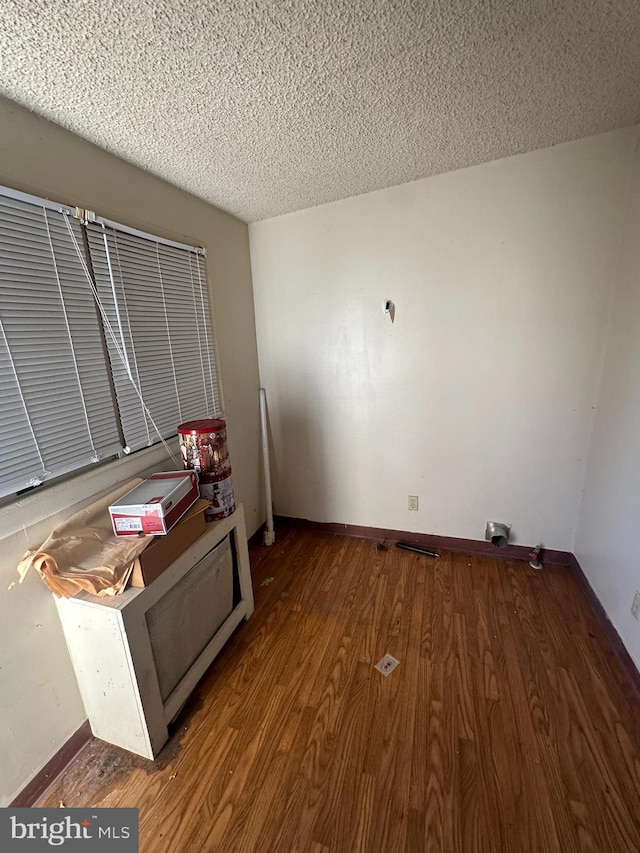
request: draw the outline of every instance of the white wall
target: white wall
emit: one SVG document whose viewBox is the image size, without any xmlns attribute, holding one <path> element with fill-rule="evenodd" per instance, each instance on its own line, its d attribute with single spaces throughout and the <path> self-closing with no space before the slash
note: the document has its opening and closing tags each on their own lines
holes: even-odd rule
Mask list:
<svg viewBox="0 0 640 853">
<path fill-rule="evenodd" d="M 635 591 L 640 589 L 640 232 L 640 151 L 636 150 L 634 180 L 630 186 L 628 213 L 616 284 L 616 289 L 601 386 L 588 461 L 588 467 L 576 541 L 576 555 L 593 588 L 636 664 L 640 669 L 640 623 L 634 620 L 630 610 Z"/>
<path fill-rule="evenodd" d="M 247 227 L 242 222 L 108 154 L 56 126 L 0 98 L 0 184 L 94 210 L 101 215 L 150 232 L 207 247 L 210 293 L 217 320 L 217 339 L 236 495 L 244 504 L 250 534 L 264 521 L 260 487 L 257 355 Z M 37 576 L 28 576 L 23 586 L 7 589 L 17 577 L 16 566 L 26 549 L 41 544 L 55 524 L 120 481 L 146 471 L 172 467 L 163 450 L 154 448 L 25 498 L 0 512 L 0 806 L 6 805 L 86 718 L 51 595 Z"/>
<path fill-rule="evenodd" d="M 250 236 L 261 380 L 267 389 L 273 445 L 275 506 L 277 513 L 312 519 L 481 539 L 487 519 L 511 522 L 515 542 L 572 550 L 621 229 L 625 190 L 629 180 L 636 130 L 632 128 L 380 191 L 250 225 Z M 386 298 L 398 306 L 394 326 L 381 309 Z M 407 512 L 407 495 L 419 495 L 420 512 Z"/>
</svg>

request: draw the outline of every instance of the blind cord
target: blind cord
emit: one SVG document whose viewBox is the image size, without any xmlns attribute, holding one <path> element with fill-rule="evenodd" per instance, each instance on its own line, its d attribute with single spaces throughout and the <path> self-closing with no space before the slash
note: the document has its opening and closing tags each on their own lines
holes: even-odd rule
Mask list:
<svg viewBox="0 0 640 853">
<path fill-rule="evenodd" d="M 143 398 L 140 388 L 136 385 L 128 365 L 128 359 L 119 346 L 117 337 L 98 294 L 97 289 L 90 274 L 84 257 L 74 233 L 67 213 L 65 213 L 65 222 L 77 254 L 99 310 L 105 327 L 113 343 L 117 354 L 125 367 L 130 381 L 142 405 L 164 448 L 177 467 L 182 467 L 182 462 L 178 460 L 162 435 L 149 410 Z"/>
<path fill-rule="evenodd" d="M 182 415 L 178 385 L 173 354 L 173 349 L 171 341 L 171 333 L 170 333 L 165 291 L 160 262 L 158 242 L 156 245 L 156 260 L 160 282 L 167 335 L 171 360 L 172 372 L 173 374 L 177 405 L 178 405 L 179 422 L 182 423 Z"/>
<path fill-rule="evenodd" d="M 113 295 L 115 309 L 121 334 L 122 349 L 127 359 L 127 371 L 131 382 L 134 383 L 133 376 L 131 372 L 124 334 L 121 321 L 119 301 L 117 296 L 110 251 L 107 239 L 106 229 L 102 225 L 102 232 L 103 240 Z M 114 230 L 113 235 L 116 259 L 118 265 L 119 277 L 122 287 L 122 296 L 126 318 L 127 329 L 131 329 L 126 292 L 120 259 L 117 235 Z M 138 369 L 137 356 L 132 336 L 130 336 L 133 361 L 136 373 L 137 385 L 141 387 L 140 375 Z M 142 412 L 148 447 L 152 444 L 151 435 L 149 431 L 149 422 L 143 406 Z"/>
<path fill-rule="evenodd" d="M 41 465 L 43 473 L 41 477 L 35 477 L 28 481 L 26 487 L 33 487 L 41 485 L 44 479 L 50 475 L 46 468 L 33 427 L 29 413 L 23 393 L 14 361 L 2 321 L 0 316 L 0 327 L 7 351 L 20 397 L 27 421 Z"/>
<path fill-rule="evenodd" d="M 202 375 L 204 380 L 205 374 L 205 370 L 202 352 L 202 343 L 201 339 L 195 288 L 192 266 L 192 256 L 189 252 L 189 273 L 192 290 L 192 295 L 198 344 L 198 350 L 200 358 Z M 212 410 L 209 400 L 208 386 L 205 380 L 203 382 L 203 388 L 205 396 L 205 402 L 207 414 L 211 414 Z"/>
<path fill-rule="evenodd" d="M 46 208 L 42 208 L 47 231 L 48 240 L 61 302 L 72 357 L 77 381 L 90 444 L 93 452 L 91 462 L 96 463 L 100 461 L 100 457 L 95 447 L 88 413 L 85 402 L 80 375 L 71 333 L 66 306 L 57 263 L 54 251 L 52 237 Z"/>
<path fill-rule="evenodd" d="M 204 289 L 202 284 L 202 280 L 199 261 L 197 265 L 199 286 L 203 316 L 203 328 L 207 343 L 208 351 L 212 350 L 212 343 L 209 339 L 208 329 L 211 323 L 211 317 L 207 318 L 207 309 L 204 296 Z M 211 369 L 211 361 L 209 359 L 208 362 L 211 386 L 212 390 L 215 389 L 212 370 Z M 207 323 L 207 319 L 209 320 L 209 326 Z"/>
</svg>

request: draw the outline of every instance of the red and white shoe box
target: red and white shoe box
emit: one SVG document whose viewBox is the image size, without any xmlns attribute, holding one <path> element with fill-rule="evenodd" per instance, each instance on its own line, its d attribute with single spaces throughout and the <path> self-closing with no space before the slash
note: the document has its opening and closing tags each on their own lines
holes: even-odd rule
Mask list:
<svg viewBox="0 0 640 853">
<path fill-rule="evenodd" d="M 113 529 L 116 536 L 136 536 L 141 534 L 166 535 L 196 500 L 199 496 L 197 475 L 195 471 L 158 472 L 120 498 L 117 502 L 109 507 Z"/>
</svg>

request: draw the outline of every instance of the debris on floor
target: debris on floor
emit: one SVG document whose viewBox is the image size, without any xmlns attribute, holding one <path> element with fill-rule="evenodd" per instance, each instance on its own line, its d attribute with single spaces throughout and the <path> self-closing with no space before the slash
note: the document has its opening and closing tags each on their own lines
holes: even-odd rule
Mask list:
<svg viewBox="0 0 640 853">
<path fill-rule="evenodd" d="M 389 654 L 386 654 L 374 667 L 385 677 L 389 675 L 399 664 L 398 660 Z"/>
<path fill-rule="evenodd" d="M 397 542 L 395 547 L 405 550 L 411 551 L 420 554 L 435 558 L 439 557 L 439 554 L 433 551 L 408 543 L 401 542 Z"/>
<path fill-rule="evenodd" d="M 260 587 L 264 587 L 268 585 L 273 582 L 274 578 L 273 576 L 271 577 L 266 578 L 261 582 Z"/>
</svg>

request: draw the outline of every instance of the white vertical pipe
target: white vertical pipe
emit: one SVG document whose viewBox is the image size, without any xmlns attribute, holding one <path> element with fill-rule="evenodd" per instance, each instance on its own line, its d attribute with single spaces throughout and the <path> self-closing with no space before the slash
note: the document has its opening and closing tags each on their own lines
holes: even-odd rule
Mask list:
<svg viewBox="0 0 640 853">
<path fill-rule="evenodd" d="M 263 542 L 265 546 L 271 546 L 275 541 L 270 472 L 268 439 L 266 405 L 266 392 L 264 388 L 259 388 L 259 394 L 262 447 L 266 509 L 266 528 L 263 535 Z"/>
</svg>

